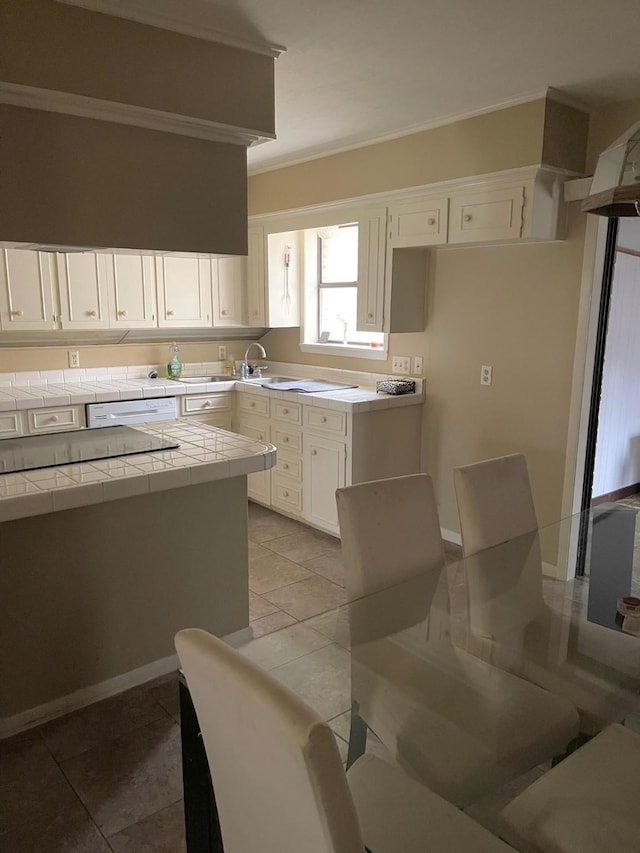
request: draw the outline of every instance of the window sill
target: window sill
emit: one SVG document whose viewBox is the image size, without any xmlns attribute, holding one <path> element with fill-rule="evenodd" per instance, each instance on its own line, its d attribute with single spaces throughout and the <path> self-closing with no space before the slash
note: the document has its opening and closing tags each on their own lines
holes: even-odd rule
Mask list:
<svg viewBox="0 0 640 853">
<path fill-rule="evenodd" d="M 336 356 L 378 360 L 385 360 L 389 357 L 386 348 L 371 348 L 336 344 L 308 343 L 300 343 L 300 350 L 303 352 Z"/>
</svg>

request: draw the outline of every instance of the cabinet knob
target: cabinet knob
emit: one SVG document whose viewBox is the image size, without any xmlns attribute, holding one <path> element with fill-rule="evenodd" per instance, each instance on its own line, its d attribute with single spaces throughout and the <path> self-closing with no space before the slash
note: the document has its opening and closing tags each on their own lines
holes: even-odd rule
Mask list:
<svg viewBox="0 0 640 853">
<path fill-rule="evenodd" d="M 221 315 L 223 316 L 227 316 L 229 313 L 228 309 L 224 309 L 221 311 Z"/>
<path fill-rule="evenodd" d="M 283 414 L 285 415 L 289 414 L 289 412 L 288 408 L 284 408 L 283 410 Z"/>
<path fill-rule="evenodd" d="M 210 400 L 206 400 L 208 401 L 204 401 L 203 406 L 204 407 L 210 407 L 212 404 Z"/>
<path fill-rule="evenodd" d="M 23 310 L 19 309 L 15 310 L 13 310 L 10 312 L 12 316 L 16 316 L 20 317 L 24 314 Z"/>
<path fill-rule="evenodd" d="M 88 316 L 95 317 L 97 316 L 97 311 L 94 309 L 87 311 Z"/>
<path fill-rule="evenodd" d="M 259 440 L 262 441 L 264 440 L 264 436 L 261 432 L 259 435 Z"/>
<path fill-rule="evenodd" d="M 56 415 L 51 415 L 49 418 L 49 422 L 55 423 L 59 421 L 59 417 Z"/>
<path fill-rule="evenodd" d="M 249 407 L 253 408 L 256 405 L 254 401 L 250 401 L 252 402 L 249 402 Z"/>
<path fill-rule="evenodd" d="M 166 315 L 169 316 L 173 316 L 175 313 L 176 312 L 172 309 L 168 309 L 166 312 Z"/>
<path fill-rule="evenodd" d="M 373 313 L 368 313 L 367 316 L 367 320 L 373 320 Z"/>
<path fill-rule="evenodd" d="M 316 456 L 317 454 L 317 449 L 313 448 L 312 447 L 311 454 L 312 456 Z"/>
<path fill-rule="evenodd" d="M 319 418 L 321 423 L 326 423 L 327 421 L 327 420 L 326 416 L 323 416 Z"/>
<path fill-rule="evenodd" d="M 284 471 L 289 469 L 289 464 L 285 462 L 282 466 Z"/>
<path fill-rule="evenodd" d="M 284 492 L 283 490 L 283 497 L 285 497 L 285 498 L 289 497 L 289 492 L 285 490 Z"/>
<path fill-rule="evenodd" d="M 122 309 L 117 312 L 118 314 L 118 316 L 125 317 L 127 316 L 127 311 L 123 309 Z"/>
<path fill-rule="evenodd" d="M 465 214 L 463 217 L 463 221 L 468 222 L 472 220 L 472 218 L 471 214 Z"/>
<path fill-rule="evenodd" d="M 288 436 L 284 436 L 283 439 L 283 443 L 287 443 L 289 442 L 289 438 Z"/>
</svg>

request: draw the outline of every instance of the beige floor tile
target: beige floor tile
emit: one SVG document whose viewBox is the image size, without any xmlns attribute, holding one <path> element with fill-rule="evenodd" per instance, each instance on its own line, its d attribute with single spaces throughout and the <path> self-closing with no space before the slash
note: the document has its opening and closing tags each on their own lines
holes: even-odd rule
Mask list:
<svg viewBox="0 0 640 853">
<path fill-rule="evenodd" d="M 283 664 L 301 657 L 313 651 L 329 644 L 329 640 L 312 629 L 300 624 L 295 624 L 283 630 L 255 639 L 239 649 L 243 655 L 267 671 Z"/>
<path fill-rule="evenodd" d="M 274 514 L 270 517 L 265 517 L 249 523 L 248 534 L 249 540 L 255 543 L 267 543 L 274 539 L 293 534 L 304 532 L 308 527 L 301 523 L 283 516 Z"/>
<path fill-rule="evenodd" d="M 186 848 L 183 801 L 179 801 L 140 821 L 117 834 L 109 836 L 109 843 L 114 853 L 186 853 Z"/>
<path fill-rule="evenodd" d="M 350 734 L 351 712 L 347 711 L 329 721 L 329 724 L 333 731 L 341 738 L 348 743 Z"/>
<path fill-rule="evenodd" d="M 176 672 L 148 685 L 149 692 L 153 697 L 161 706 L 176 722 L 180 722 L 180 706 L 179 701 L 178 672 Z"/>
<path fill-rule="evenodd" d="M 257 638 L 289 626 L 295 624 L 297 620 L 289 614 L 279 610 L 274 613 L 251 622 L 250 626 L 253 632 L 254 638 Z"/>
<path fill-rule="evenodd" d="M 345 586 L 345 569 L 341 551 L 333 553 L 325 554 L 302 563 L 302 565 L 315 573 L 336 584 L 343 587 Z"/>
<path fill-rule="evenodd" d="M 248 556 L 249 566 L 252 562 L 265 557 L 273 555 L 273 551 L 256 543 L 249 541 L 248 544 Z"/>
<path fill-rule="evenodd" d="M 270 672 L 275 678 L 292 690 L 313 708 L 325 720 L 330 720 L 350 709 L 351 703 L 349 653 L 333 644 L 320 649 L 294 661 L 275 668 Z"/>
<path fill-rule="evenodd" d="M 249 587 L 251 592 L 261 595 L 273 590 L 301 581 L 313 578 L 313 573 L 294 562 L 284 557 L 271 553 L 269 555 L 253 561 L 249 568 Z"/>
<path fill-rule="evenodd" d="M 258 619 L 271 614 L 277 612 L 278 608 L 274 605 L 255 593 L 249 591 L 249 615 L 250 621 L 254 621 Z"/>
<path fill-rule="evenodd" d="M 320 577 L 314 577 L 265 593 L 264 597 L 269 601 L 299 620 L 306 619 L 340 606 L 345 602 L 346 596 L 344 589 Z"/>
<path fill-rule="evenodd" d="M 41 731 L 43 739 L 57 761 L 63 761 L 126 733 L 140 726 L 166 717 L 166 712 L 154 698 L 145 684 L 126 692 L 86 707 L 42 726 Z"/>
<path fill-rule="evenodd" d="M 338 610 L 332 610 L 320 615 L 306 620 L 305 624 L 329 639 L 330 641 L 347 649 L 350 649 L 350 635 L 349 614 L 346 607 Z"/>
<path fill-rule="evenodd" d="M 181 799 L 182 795 L 182 780 L 180 734 L 179 726 L 168 718 L 134 730 L 119 738 L 61 763 L 62 769 L 82 802 L 100 830 L 107 836 L 115 834 Z"/>
<path fill-rule="evenodd" d="M 323 555 L 339 553 L 341 549 L 340 541 L 326 534 L 306 528 L 304 531 L 280 537 L 269 542 L 269 549 L 293 561 L 301 563 Z"/>
<path fill-rule="evenodd" d="M 24 824 L 9 831 L 0 838 L 0 849 L 9 853 L 111 853 L 112 849 L 107 843 L 81 805 L 76 799 L 76 808 L 72 811 L 64 811 L 46 818 L 40 808 L 36 806 L 31 818 Z"/>
</svg>

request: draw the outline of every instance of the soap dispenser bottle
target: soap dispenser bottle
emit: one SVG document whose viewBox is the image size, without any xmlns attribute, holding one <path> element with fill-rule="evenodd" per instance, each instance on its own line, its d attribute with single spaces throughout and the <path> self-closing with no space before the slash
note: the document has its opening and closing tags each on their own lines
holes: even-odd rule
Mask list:
<svg viewBox="0 0 640 853">
<path fill-rule="evenodd" d="M 180 379 L 182 372 L 182 364 L 179 357 L 179 348 L 176 342 L 174 342 L 171 347 L 167 367 L 167 376 L 171 379 Z"/>
</svg>

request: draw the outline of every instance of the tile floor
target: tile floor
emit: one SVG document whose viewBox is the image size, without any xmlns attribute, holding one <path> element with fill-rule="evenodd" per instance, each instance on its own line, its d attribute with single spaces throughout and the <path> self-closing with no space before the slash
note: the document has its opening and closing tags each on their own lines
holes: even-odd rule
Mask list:
<svg viewBox="0 0 640 853">
<path fill-rule="evenodd" d="M 0 743 L 0 851 L 12 853 L 185 853 L 177 681 L 174 674 L 85 708 Z M 246 653 L 312 704 L 333 727 L 342 753 L 346 759 L 350 700 L 347 651 L 327 639 L 321 615 L 346 600 L 339 540 L 251 503 L 249 513 L 250 617 L 255 639 L 246 646 Z M 296 623 L 318 615 L 317 630 Z"/>
</svg>

